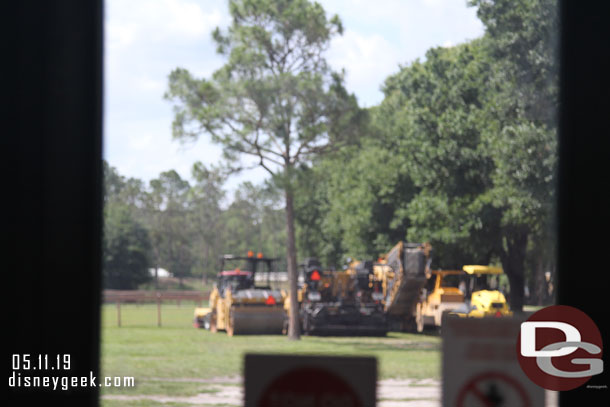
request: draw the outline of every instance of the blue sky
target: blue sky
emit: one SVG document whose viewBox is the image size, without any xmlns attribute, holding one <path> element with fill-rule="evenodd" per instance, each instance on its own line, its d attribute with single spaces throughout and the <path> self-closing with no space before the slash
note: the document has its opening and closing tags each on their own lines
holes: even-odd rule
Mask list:
<svg viewBox="0 0 610 407">
<path fill-rule="evenodd" d="M 172 104 L 163 99 L 169 73 L 176 67 L 184 67 L 199 77 L 208 77 L 224 63 L 216 54 L 210 33 L 217 26 L 226 27 L 229 22 L 227 2 L 223 0 L 105 0 L 105 11 L 104 158 L 123 175 L 149 181 L 163 171 L 174 169 L 189 180 L 191 165 L 198 160 L 210 165 L 218 162 L 221 150 L 204 135 L 197 142 L 186 145 L 171 141 Z M 381 86 L 386 77 L 418 58 L 422 59 L 427 49 L 437 46 L 450 46 L 481 36 L 484 29 L 473 8 L 466 7 L 466 0 L 319 0 L 328 14 L 339 14 L 344 26 L 344 35 L 333 40 L 327 58 L 333 68 L 347 70 L 346 85 L 348 90 L 355 93 L 361 106 L 374 106 L 382 100 Z M 253 170 L 232 178 L 228 185 L 232 190 L 243 180 L 259 182 L 266 176 L 264 170 Z"/>
</svg>

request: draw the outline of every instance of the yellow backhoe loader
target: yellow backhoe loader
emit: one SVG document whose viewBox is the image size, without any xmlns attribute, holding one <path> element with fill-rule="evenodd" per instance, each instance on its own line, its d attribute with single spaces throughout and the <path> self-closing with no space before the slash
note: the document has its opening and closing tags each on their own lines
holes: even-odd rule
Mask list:
<svg viewBox="0 0 610 407">
<path fill-rule="evenodd" d="M 225 255 L 220 258 L 221 266 L 216 285 L 210 295 L 209 308 L 195 308 L 194 319 L 196 326 L 215 332 L 223 329 L 230 336 L 241 334 L 281 334 L 286 318 L 286 314 L 283 307 L 285 296 L 280 290 L 274 290 L 268 285 L 255 285 L 255 276 L 259 267 L 266 267 L 268 274 L 273 271 L 273 264 L 277 259 L 265 257 L 260 253 L 256 256 L 250 251 L 247 256 L 241 256 Z"/>
</svg>

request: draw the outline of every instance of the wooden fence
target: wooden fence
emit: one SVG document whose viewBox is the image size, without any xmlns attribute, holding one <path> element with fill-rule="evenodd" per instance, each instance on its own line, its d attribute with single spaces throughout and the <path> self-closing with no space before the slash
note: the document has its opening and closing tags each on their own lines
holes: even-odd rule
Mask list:
<svg viewBox="0 0 610 407">
<path fill-rule="evenodd" d="M 162 320 L 162 303 L 165 301 L 176 301 L 179 306 L 182 301 L 193 302 L 201 306 L 203 301 L 209 300 L 209 292 L 189 291 L 153 291 L 131 290 L 103 290 L 103 303 L 115 303 L 117 308 L 117 323 L 120 328 L 121 324 L 121 303 L 157 303 L 157 324 L 160 328 Z"/>
</svg>

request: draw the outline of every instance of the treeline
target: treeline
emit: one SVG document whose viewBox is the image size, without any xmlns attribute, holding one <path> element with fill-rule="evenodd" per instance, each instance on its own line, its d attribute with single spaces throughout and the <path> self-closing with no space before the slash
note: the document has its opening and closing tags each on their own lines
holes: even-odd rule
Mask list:
<svg viewBox="0 0 610 407">
<path fill-rule="evenodd" d="M 279 198 L 274 189 L 266 185 L 258 186 L 248 182 L 241 184 L 230 198 L 225 184 L 228 175 L 219 168 L 208 168 L 199 162 L 192 165 L 191 182 L 181 178 L 177 172 L 172 170 L 162 173 L 147 184 L 138 179 L 124 177 L 104 161 L 104 186 L 105 190 L 104 223 L 104 287 L 109 288 L 134 289 L 152 279 L 149 269 L 162 268 L 168 270 L 177 278 L 215 276 L 219 268 L 218 257 L 224 253 L 245 254 L 250 250 L 281 259 L 280 268 L 285 257 L 285 231 L 282 207 L 278 204 Z"/>
<path fill-rule="evenodd" d="M 424 58 L 401 68 L 383 82 L 384 98 L 380 105 L 343 117 L 358 117 L 358 137 L 331 152 L 320 155 L 295 169 L 294 204 L 298 257 L 318 256 L 326 265 L 340 267 L 347 258 L 375 258 L 400 240 L 431 242 L 434 248 L 434 268 L 458 268 L 465 264 L 501 264 L 509 278 L 511 308 L 521 310 L 529 287 L 530 302 L 550 301 L 546 272 L 554 271 L 554 212 L 557 157 L 557 7 L 552 0 L 471 0 L 486 28 L 485 36 L 457 46 L 432 48 Z M 243 252 L 249 248 L 285 258 L 285 219 L 282 212 L 283 198 L 272 185 L 243 185 L 226 207 L 225 175 L 195 163 L 192 186 L 172 171 L 166 172 L 146 186 L 137 180 L 123 178 L 107 167 L 106 247 L 127 250 L 127 242 L 138 241 L 132 260 L 147 258 L 139 253 L 149 253 L 150 264 L 166 267 L 177 275 L 215 273 L 214 258 L 224 252 Z M 114 284 L 111 264 L 115 257 L 106 255 L 107 284 Z M 124 243 L 113 232 L 130 229 Z"/>
<path fill-rule="evenodd" d="M 328 263 L 335 263 L 346 256 L 357 258 L 373 258 L 387 251 L 397 240 L 430 241 L 435 249 L 434 266 L 440 268 L 458 268 L 465 264 L 501 264 L 511 286 L 510 298 L 513 309 L 520 309 L 529 291 L 531 303 L 550 302 L 547 280 L 554 267 L 554 215 L 557 157 L 557 6 L 552 0 L 492 1 L 475 0 L 470 3 L 478 8 L 478 15 L 487 28 L 484 37 L 456 46 L 429 49 L 424 60 L 403 67 L 384 82 L 384 101 L 369 111 L 370 119 L 367 134 L 356 143 L 301 169 L 303 191 L 298 195 L 297 212 L 299 227 L 298 243 L 302 255 L 319 255 Z"/>
</svg>

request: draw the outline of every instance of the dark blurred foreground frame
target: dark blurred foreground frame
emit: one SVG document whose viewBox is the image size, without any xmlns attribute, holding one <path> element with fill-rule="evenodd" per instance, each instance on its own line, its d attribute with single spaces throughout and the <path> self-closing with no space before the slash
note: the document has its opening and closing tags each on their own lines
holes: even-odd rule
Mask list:
<svg viewBox="0 0 610 407">
<path fill-rule="evenodd" d="M 560 144 L 558 222 L 558 303 L 577 307 L 589 315 L 597 324 L 600 329 L 605 348 L 604 373 L 593 377 L 585 386 L 560 394 L 560 404 L 564 406 L 587 405 L 607 405 L 610 398 L 610 359 L 606 356 L 610 351 L 610 336 L 609 332 L 610 308 L 608 301 L 610 290 L 608 260 L 610 245 L 608 222 L 610 212 L 608 170 L 610 163 L 610 151 L 602 146 L 607 143 L 610 135 L 609 100 L 609 49 L 607 41 L 610 36 L 610 10 L 608 1 L 578 1 L 562 0 L 560 4 L 561 21 L 560 100 Z"/>
<path fill-rule="evenodd" d="M 9 90 L 6 109 L 8 116 L 2 129 L 2 150 L 9 164 L 3 173 L 10 186 L 2 195 L 9 208 L 2 216 L 9 226 L 3 228 L 2 263 L 3 273 L 9 280 L 2 290 L 8 294 L 4 309 L 5 322 L 2 333 L 8 337 L 8 345 L 4 345 L 9 378 L 12 374 L 11 361 L 12 354 L 28 354 L 37 363 L 38 354 L 47 355 L 51 363 L 56 361 L 56 355 L 70 354 L 71 369 L 67 371 L 18 371 L 23 376 L 99 376 L 99 362 L 101 274 L 102 176 L 102 94 L 103 16 L 101 0 L 25 1 L 5 3 L 3 12 L 9 31 L 3 38 L 14 52 L 3 52 L 2 67 L 10 69 L 3 79 Z M 93 406 L 98 404 L 98 388 L 80 388 L 67 391 L 9 387 L 9 405 Z"/>
<path fill-rule="evenodd" d="M 9 181 L 2 198 L 10 207 L 4 214 L 5 224 L 2 248 L 4 273 L 7 277 L 4 333 L 9 337 L 5 361 L 11 369 L 11 354 L 71 354 L 72 368 L 68 374 L 75 376 L 99 375 L 101 227 L 102 63 L 102 0 L 66 0 L 62 1 L 12 2 L 7 16 L 9 33 L 5 37 L 15 51 L 3 59 L 9 91 L 2 135 L 2 147 L 7 165 L 4 176 Z M 606 237 L 609 212 L 607 169 L 610 161 L 608 151 L 601 145 L 610 135 L 608 113 L 608 58 L 609 18 L 608 2 L 581 2 L 562 0 L 561 4 L 562 30 L 560 138 L 559 241 L 559 303 L 578 307 L 596 320 L 608 347 L 608 286 L 603 281 L 608 273 L 607 266 L 608 241 Z M 74 406 L 97 405 L 99 392 L 96 387 L 67 391 L 26 390 L 9 388 L 9 405 L 51 405 Z M 595 405 L 608 397 L 608 389 L 581 388 L 561 394 L 561 405 Z M 590 385 L 610 386 L 608 371 L 610 367 L 606 362 L 606 372 L 591 379 Z"/>
</svg>

